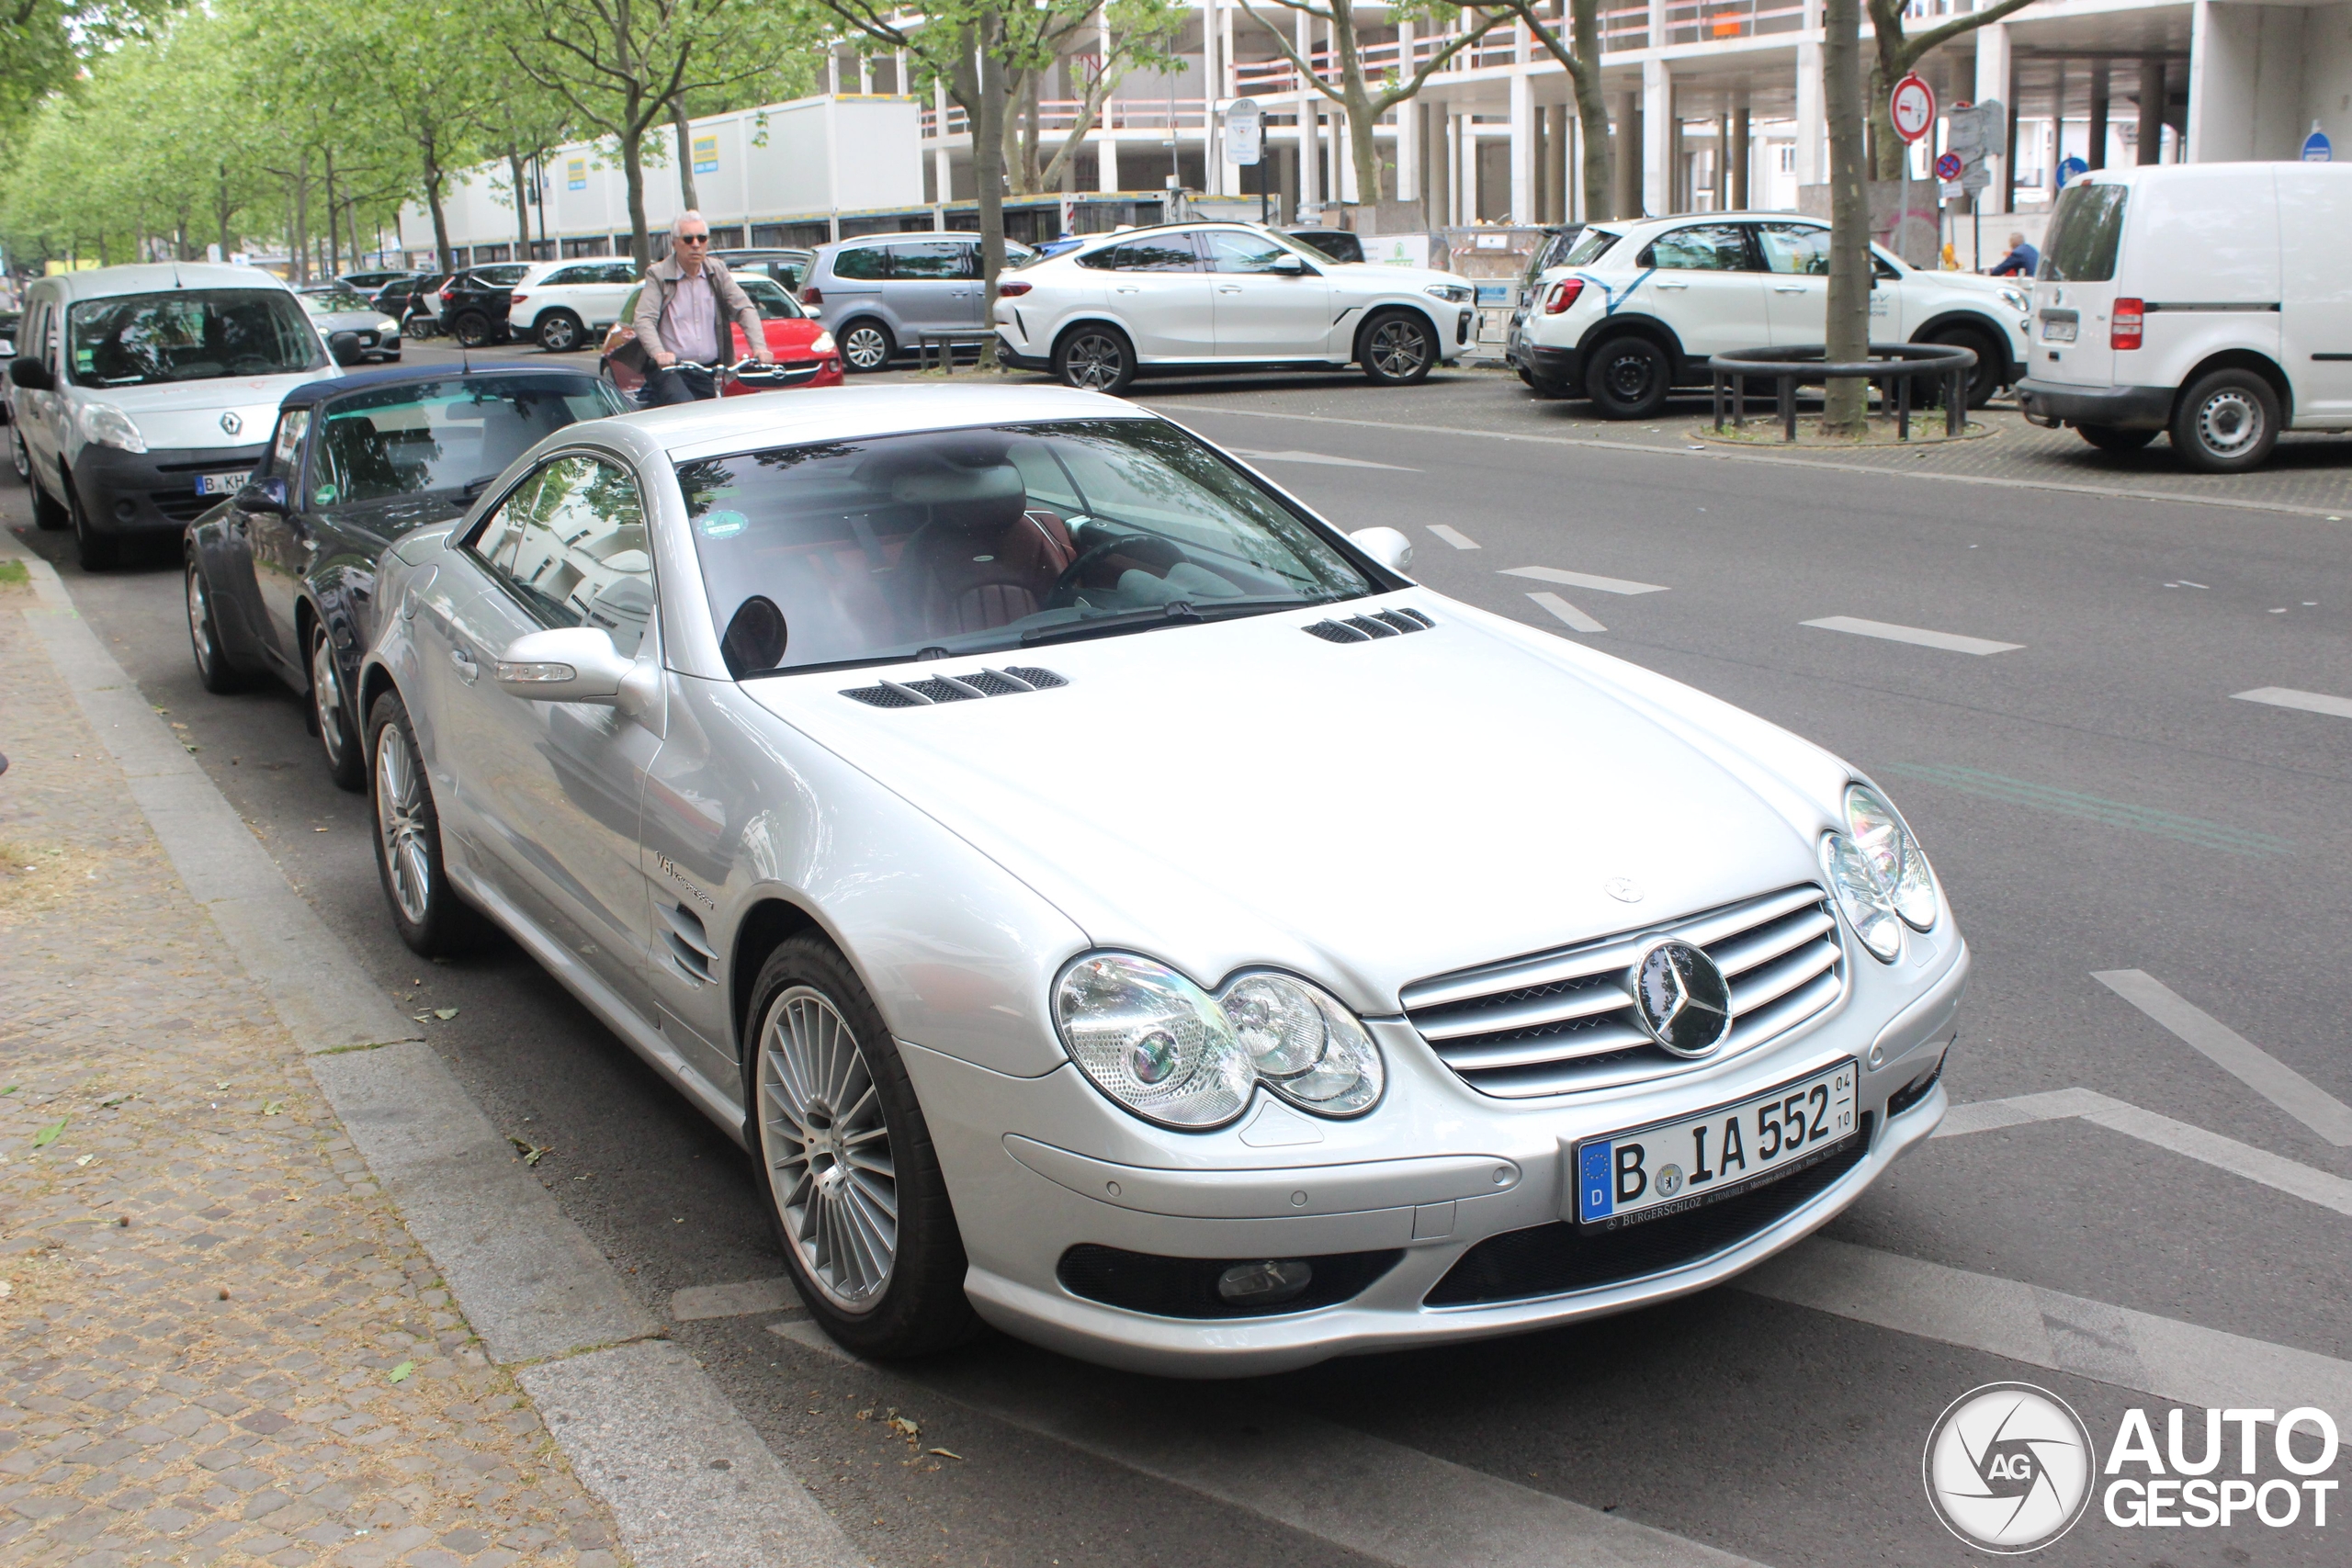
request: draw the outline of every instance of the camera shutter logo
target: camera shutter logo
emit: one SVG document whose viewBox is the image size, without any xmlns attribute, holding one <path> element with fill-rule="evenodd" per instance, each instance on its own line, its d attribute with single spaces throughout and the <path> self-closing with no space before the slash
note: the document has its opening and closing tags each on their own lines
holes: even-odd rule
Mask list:
<svg viewBox="0 0 2352 1568">
<path fill-rule="evenodd" d="M 2095 1477 L 2095 1454 L 2087 1428 L 2069 1405 L 2044 1389 L 2019 1382 L 2000 1382 L 1973 1389 L 1949 1406 L 1930 1430 L 1922 1461 L 1928 1496 L 1939 1519 L 1960 1540 L 1991 1554 L 2030 1553 L 2053 1543 L 2074 1527 L 2088 1506 Z"/>
</svg>

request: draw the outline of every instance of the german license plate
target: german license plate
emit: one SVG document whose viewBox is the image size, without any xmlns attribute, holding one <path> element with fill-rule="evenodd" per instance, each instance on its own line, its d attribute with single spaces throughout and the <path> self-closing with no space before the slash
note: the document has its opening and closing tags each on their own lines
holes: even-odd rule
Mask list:
<svg viewBox="0 0 2352 1568">
<path fill-rule="evenodd" d="M 2043 322 L 2043 337 L 2045 342 L 2059 343 L 2072 343 L 2076 341 L 2078 322 L 2073 319 L 2046 318 Z"/>
<path fill-rule="evenodd" d="M 201 474 L 196 478 L 196 493 L 201 496 L 220 496 L 232 495 L 241 491 L 250 478 L 250 471 Z"/>
<path fill-rule="evenodd" d="M 1855 1063 L 1850 1059 L 1749 1100 L 1676 1121 L 1579 1143 L 1574 1155 L 1577 1181 L 1575 1218 L 1581 1224 L 1608 1230 L 1678 1213 L 1762 1186 L 1829 1156 L 1858 1134 Z"/>
</svg>

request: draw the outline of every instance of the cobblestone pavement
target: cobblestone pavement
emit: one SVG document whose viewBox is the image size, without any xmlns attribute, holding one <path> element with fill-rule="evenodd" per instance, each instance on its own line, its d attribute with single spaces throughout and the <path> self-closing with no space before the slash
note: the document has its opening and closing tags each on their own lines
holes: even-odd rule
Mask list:
<svg viewBox="0 0 2352 1568">
<path fill-rule="evenodd" d="M 618 1561 L 610 1515 L 573 1478 L 513 1377 L 491 1364 L 388 1200 L 379 1194 L 274 1013 L 175 875 L 23 615 L 45 614 L 26 586 L 0 583 L 0 1561 L 12 1564 L 207 1563 L 612 1564 Z"/>
</svg>

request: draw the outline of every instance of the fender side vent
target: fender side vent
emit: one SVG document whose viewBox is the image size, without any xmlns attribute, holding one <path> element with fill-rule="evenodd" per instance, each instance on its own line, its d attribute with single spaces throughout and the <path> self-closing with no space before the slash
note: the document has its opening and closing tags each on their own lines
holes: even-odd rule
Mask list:
<svg viewBox="0 0 2352 1568">
<path fill-rule="evenodd" d="M 664 925 L 661 937 L 673 964 L 689 979 L 700 984 L 710 984 L 715 975 L 716 956 L 701 917 L 681 905 L 670 904 L 656 907 Z"/>
<path fill-rule="evenodd" d="M 956 675 L 939 675 L 907 683 L 885 681 L 874 686 L 843 690 L 841 694 L 872 706 L 888 709 L 928 705 L 1041 691 L 1069 685 L 1068 679 L 1054 671 L 1037 667 L 1012 666 L 1002 670 L 988 668 Z"/>
</svg>

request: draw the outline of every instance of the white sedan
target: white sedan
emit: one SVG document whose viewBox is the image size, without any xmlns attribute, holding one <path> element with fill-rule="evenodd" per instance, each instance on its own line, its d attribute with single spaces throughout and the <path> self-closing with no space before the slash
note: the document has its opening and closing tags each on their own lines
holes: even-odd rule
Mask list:
<svg viewBox="0 0 2352 1568">
<path fill-rule="evenodd" d="M 1193 222 L 1131 230 L 1090 238 L 1077 248 L 1030 263 L 1001 277 L 994 317 L 1001 358 L 1023 367 L 1048 370 L 1071 388 L 1118 394 L 1139 374 L 1358 365 L 1378 385 L 1414 385 L 1437 364 L 1455 362 L 1473 335 L 1475 289 L 1458 276 L 1428 269 L 1341 263 L 1275 231 L 1242 223 Z"/>
<path fill-rule="evenodd" d="M 362 691 L 382 878 L 401 936 L 421 952 L 465 952 L 476 913 L 493 919 L 747 1151 L 782 1254 L 815 1321 L 861 1355 L 910 1355 L 956 1343 L 984 1323 L 1088 1359 L 1170 1373 L 1223 1375 L 1556 1325 L 1704 1289 L 1783 1249 L 1838 1213 L 1936 1126 L 1969 954 L 1927 861 L 1883 794 L 1830 754 L 1690 688 L 1415 584 L 1400 533 L 1341 531 L 1227 455 L 1132 404 L 1055 389 L 874 388 L 702 403 L 571 425 L 511 468 L 460 523 L 410 533 L 387 556 Z"/>
</svg>

